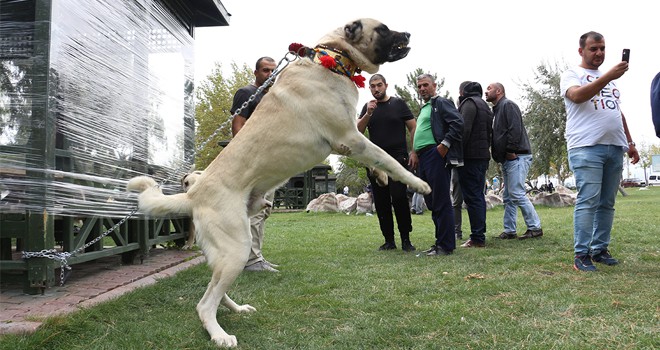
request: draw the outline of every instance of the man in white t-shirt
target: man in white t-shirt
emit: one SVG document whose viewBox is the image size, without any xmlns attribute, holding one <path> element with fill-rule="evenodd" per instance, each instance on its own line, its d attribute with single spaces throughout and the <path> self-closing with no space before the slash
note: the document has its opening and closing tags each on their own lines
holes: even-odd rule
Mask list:
<svg viewBox="0 0 660 350">
<path fill-rule="evenodd" d="M 583 60 L 580 65 L 568 70 L 561 75 L 560 90 L 564 100 L 567 112 L 566 135 L 570 168 L 575 176 L 578 193 L 574 213 L 574 269 L 581 271 L 596 271 L 592 261 L 614 266 L 619 262 L 611 256 L 608 250 L 614 214 L 614 204 L 623 167 L 623 155 L 626 151 L 634 164 L 639 161 L 639 156 L 627 127 L 626 120 L 620 108 L 620 92 L 614 82 L 628 70 L 628 62 L 622 60 L 609 70 L 605 72 L 598 69 L 605 59 L 605 41 L 602 35 L 594 31 L 583 34 L 580 38 L 578 51 Z"/>
</svg>

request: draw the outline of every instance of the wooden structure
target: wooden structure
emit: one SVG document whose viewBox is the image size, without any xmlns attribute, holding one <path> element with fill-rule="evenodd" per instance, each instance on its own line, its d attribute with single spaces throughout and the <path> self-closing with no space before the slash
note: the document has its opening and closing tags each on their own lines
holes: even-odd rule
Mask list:
<svg viewBox="0 0 660 350">
<path fill-rule="evenodd" d="M 75 253 L 64 261 L 70 265 L 121 253 L 124 263 L 144 259 L 155 244 L 185 240 L 189 223 L 188 218 L 154 219 L 136 216 L 123 220 L 136 205 L 135 197 L 124 193 L 126 179 L 141 174 L 149 174 L 160 180 L 180 169 L 194 147 L 193 62 L 194 31 L 197 26 L 228 26 L 229 15 L 219 0 L 140 0 L 130 1 L 46 0 L 0 0 L 0 109 L 0 271 L 3 280 L 13 278 L 22 280 L 25 293 L 36 294 L 60 281 L 56 270 L 61 267 L 61 261 L 47 257 L 46 251 L 54 254 Z M 164 192 L 179 190 L 164 186 Z M 170 134 L 172 124 L 177 129 Z"/>
<path fill-rule="evenodd" d="M 331 167 L 328 165 L 320 164 L 305 172 L 290 178 L 288 182 L 276 191 L 274 201 L 274 208 L 291 209 L 305 209 L 308 203 L 313 199 L 324 193 L 332 192 L 336 192 L 336 180 L 335 176 L 330 174 Z"/>
</svg>

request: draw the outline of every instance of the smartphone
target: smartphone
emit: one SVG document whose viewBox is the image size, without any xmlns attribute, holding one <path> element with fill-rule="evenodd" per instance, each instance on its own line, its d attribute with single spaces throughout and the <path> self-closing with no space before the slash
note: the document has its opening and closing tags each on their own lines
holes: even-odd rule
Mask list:
<svg viewBox="0 0 660 350">
<path fill-rule="evenodd" d="M 623 49 L 622 54 L 622 61 L 629 62 L 630 54 L 630 49 Z"/>
</svg>

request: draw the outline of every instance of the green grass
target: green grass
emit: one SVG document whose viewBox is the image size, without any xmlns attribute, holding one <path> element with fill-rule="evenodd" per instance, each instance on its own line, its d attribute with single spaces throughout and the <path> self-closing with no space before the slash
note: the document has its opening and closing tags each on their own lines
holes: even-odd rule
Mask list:
<svg viewBox="0 0 660 350">
<path fill-rule="evenodd" d="M 502 207 L 488 211 L 488 240 L 486 249 L 458 249 L 452 256 L 431 258 L 401 251 L 378 252 L 377 248 L 382 242 L 376 217 L 320 213 L 276 213 L 267 221 L 265 254 L 269 260 L 281 264 L 281 273 L 242 273 L 229 293 L 236 302 L 252 304 L 259 311 L 251 314 L 233 314 L 223 307 L 219 308 L 218 319 L 227 332 L 238 337 L 239 349 L 653 349 L 660 348 L 660 208 L 660 186 L 646 190 L 629 189 L 629 197 L 619 196 L 610 251 L 623 263 L 614 267 L 599 265 L 597 273 L 578 273 L 572 269 L 572 208 L 537 208 L 546 234 L 540 239 L 522 241 L 490 239 L 502 230 Z M 115 300 L 67 316 L 48 319 L 36 333 L 22 336 L 6 335 L 0 339 L 1 349 L 216 349 L 194 311 L 210 277 L 208 266 L 199 265 L 149 287 L 137 290 Z M 428 248 L 434 241 L 430 214 L 414 216 L 412 240 L 419 250 Z M 464 212 L 464 231 L 469 231 L 467 216 Z"/>
</svg>

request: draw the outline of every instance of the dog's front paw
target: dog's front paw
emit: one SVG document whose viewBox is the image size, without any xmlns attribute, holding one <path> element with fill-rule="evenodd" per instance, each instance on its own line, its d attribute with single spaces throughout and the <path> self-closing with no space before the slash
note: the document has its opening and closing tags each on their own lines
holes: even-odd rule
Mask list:
<svg viewBox="0 0 660 350">
<path fill-rule="evenodd" d="M 239 305 L 237 309 L 235 311 L 238 313 L 246 313 L 258 311 L 256 309 L 250 305 L 246 304 L 243 305 Z"/>
<path fill-rule="evenodd" d="M 432 191 L 430 186 L 425 182 L 421 180 L 419 180 L 413 187 L 414 191 L 425 195 L 432 193 L 430 192 Z"/>
</svg>

